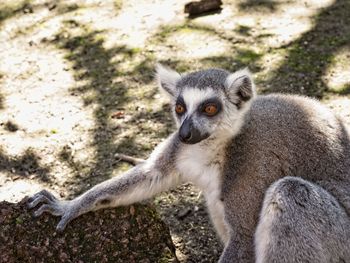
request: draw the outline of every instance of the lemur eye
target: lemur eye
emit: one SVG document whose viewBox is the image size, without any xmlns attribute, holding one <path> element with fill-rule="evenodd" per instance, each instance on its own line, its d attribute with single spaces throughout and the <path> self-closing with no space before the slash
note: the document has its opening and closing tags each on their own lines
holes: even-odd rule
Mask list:
<svg viewBox="0 0 350 263">
<path fill-rule="evenodd" d="M 205 106 L 204 111 L 206 114 L 206 115 L 210 116 L 214 116 L 218 111 L 218 110 L 217 106 L 213 104 L 208 104 L 210 105 Z"/>
<path fill-rule="evenodd" d="M 175 109 L 176 113 L 181 115 L 182 114 L 186 111 L 185 110 L 184 106 L 180 105 L 182 104 L 177 104 L 175 107 Z"/>
</svg>

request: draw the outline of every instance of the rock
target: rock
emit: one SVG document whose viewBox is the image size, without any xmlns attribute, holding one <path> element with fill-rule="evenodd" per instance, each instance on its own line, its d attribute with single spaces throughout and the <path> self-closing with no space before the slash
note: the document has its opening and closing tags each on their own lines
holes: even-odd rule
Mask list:
<svg viewBox="0 0 350 263">
<path fill-rule="evenodd" d="M 222 1 L 220 0 L 203 0 L 199 1 L 196 1 L 190 2 L 185 5 L 184 12 L 189 14 L 189 16 L 195 16 L 208 12 L 216 11 L 220 11 L 221 9 Z"/>
<path fill-rule="evenodd" d="M 26 198 L 17 203 L 0 202 L 0 240 L 1 262 L 82 262 L 166 262 L 171 259 L 176 261 L 175 250 L 168 228 L 160 219 L 154 208 L 149 205 L 135 205 L 130 207 L 100 210 L 96 212 L 90 212 L 72 221 L 63 233 L 55 233 L 55 228 L 60 218 L 46 214 L 38 218 L 33 218 L 30 211 L 25 206 Z"/>
</svg>

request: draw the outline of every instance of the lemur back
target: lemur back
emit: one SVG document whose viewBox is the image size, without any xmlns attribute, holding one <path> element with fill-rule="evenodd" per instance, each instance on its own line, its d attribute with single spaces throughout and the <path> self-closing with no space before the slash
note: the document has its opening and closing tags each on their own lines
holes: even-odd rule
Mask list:
<svg viewBox="0 0 350 263">
<path fill-rule="evenodd" d="M 327 109 L 314 100 L 296 96 L 280 95 L 270 95 L 268 96 L 258 96 L 252 103 L 250 111 L 246 115 L 245 122 L 238 136 L 232 139 L 226 150 L 226 158 L 223 175 L 222 196 L 224 202 L 226 219 L 233 231 L 232 237 L 240 250 L 235 250 L 241 255 L 231 256 L 242 260 L 239 262 L 253 262 L 254 254 L 253 236 L 257 226 L 264 196 L 270 185 L 280 178 L 288 176 L 299 177 L 321 186 L 334 196 L 346 211 L 347 215 L 350 215 L 350 149 L 349 134 L 341 122 Z M 314 214 L 315 220 L 320 215 Z M 287 229 L 285 235 L 289 234 Z"/>
</svg>

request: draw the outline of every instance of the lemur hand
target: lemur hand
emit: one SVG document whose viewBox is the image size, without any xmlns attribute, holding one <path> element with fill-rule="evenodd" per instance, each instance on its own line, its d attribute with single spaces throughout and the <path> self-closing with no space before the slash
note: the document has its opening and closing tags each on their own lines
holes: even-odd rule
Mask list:
<svg viewBox="0 0 350 263">
<path fill-rule="evenodd" d="M 41 215 L 42 213 L 47 212 L 53 215 L 57 216 L 61 216 L 61 219 L 56 228 L 56 230 L 60 232 L 64 230 L 68 223 L 73 219 L 79 216 L 79 208 L 74 201 L 69 201 L 59 200 L 52 194 L 46 190 L 42 190 L 30 198 L 28 201 L 27 207 L 31 209 L 39 205 L 41 206 L 34 212 L 34 216 L 37 217 Z"/>
</svg>

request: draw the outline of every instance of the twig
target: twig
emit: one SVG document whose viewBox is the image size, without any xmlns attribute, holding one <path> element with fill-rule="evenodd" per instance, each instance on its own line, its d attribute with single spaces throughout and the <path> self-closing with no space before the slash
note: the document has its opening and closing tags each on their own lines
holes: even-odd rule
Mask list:
<svg viewBox="0 0 350 263">
<path fill-rule="evenodd" d="M 131 156 L 126 155 L 117 153 L 117 154 L 114 155 L 115 157 L 121 161 L 124 161 L 129 163 L 135 165 L 145 162 L 145 160 L 140 158 L 136 158 Z"/>
</svg>

